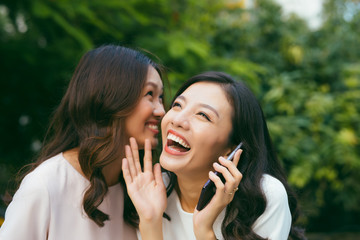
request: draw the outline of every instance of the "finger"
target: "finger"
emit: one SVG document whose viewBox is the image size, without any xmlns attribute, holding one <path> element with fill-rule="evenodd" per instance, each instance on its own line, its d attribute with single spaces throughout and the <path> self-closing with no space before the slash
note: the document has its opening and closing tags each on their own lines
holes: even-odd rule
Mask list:
<svg viewBox="0 0 360 240">
<path fill-rule="evenodd" d="M 236 164 L 223 158 L 219 158 L 219 162 L 225 167 L 227 168 L 231 175 L 235 178 L 237 185 L 239 184 L 242 178 L 242 174 L 241 173 L 236 166 Z M 239 155 L 236 157 L 240 157 L 241 152 L 238 151 L 236 154 Z"/>
<path fill-rule="evenodd" d="M 129 168 L 128 162 L 126 158 L 125 157 L 122 161 L 122 167 L 123 175 L 126 185 L 130 185 L 132 182 L 132 178 L 130 173 Z"/>
<path fill-rule="evenodd" d="M 149 139 L 145 139 L 144 154 L 144 172 L 147 171 L 153 172 L 152 171 L 152 156 L 151 145 L 151 141 Z"/>
<path fill-rule="evenodd" d="M 158 163 L 154 165 L 154 172 L 156 184 L 164 187 L 165 189 L 165 187 L 162 176 L 160 164 Z"/>
<path fill-rule="evenodd" d="M 131 148 L 132 154 L 134 161 L 134 163 L 137 173 L 138 174 L 142 172 L 141 166 L 139 158 L 139 152 L 137 143 L 135 138 L 132 137 L 129 139 Z"/>
<path fill-rule="evenodd" d="M 216 192 L 220 191 L 221 192 L 225 191 L 224 190 L 225 185 L 224 184 L 221 180 L 220 177 L 216 176 L 214 172 L 210 171 L 209 173 L 209 177 L 211 181 L 213 181 L 215 185 L 217 190 L 216 191 Z"/>
<path fill-rule="evenodd" d="M 242 154 L 243 150 L 242 149 L 238 149 L 240 150 L 237 150 L 234 156 L 234 158 L 232 162 L 233 162 L 235 166 L 237 166 L 239 162 L 241 154 Z"/>
<path fill-rule="evenodd" d="M 218 172 L 220 172 L 223 176 L 225 180 L 225 188 L 226 190 L 234 188 L 236 184 L 236 180 L 235 179 L 226 167 L 219 164 L 215 162 L 213 165 L 215 170 Z M 230 162 L 232 164 L 230 161 L 224 159 L 225 162 L 226 160 L 228 164 Z M 224 158 L 222 157 L 218 158 L 220 159 Z"/>
<path fill-rule="evenodd" d="M 133 178 L 137 176 L 137 173 L 133 158 L 131 149 L 129 145 L 126 145 L 125 148 L 126 160 L 127 158 L 128 163 L 131 176 Z"/>
<path fill-rule="evenodd" d="M 203 209 L 199 211 L 200 213 L 204 211 L 208 212 L 206 217 L 212 218 L 213 216 L 214 220 L 222 210 L 229 202 L 230 200 L 232 200 L 227 197 L 225 197 L 225 193 L 224 192 L 225 186 L 221 179 L 214 172 L 210 171 L 209 174 L 209 179 L 213 182 L 214 182 L 216 188 L 216 192 L 214 196 L 210 201 L 208 205 Z"/>
</svg>

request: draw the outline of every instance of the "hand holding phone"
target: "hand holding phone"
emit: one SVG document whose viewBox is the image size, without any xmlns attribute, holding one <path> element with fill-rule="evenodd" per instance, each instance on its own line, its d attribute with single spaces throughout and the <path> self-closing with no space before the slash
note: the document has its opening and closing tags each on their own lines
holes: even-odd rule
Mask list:
<svg viewBox="0 0 360 240">
<path fill-rule="evenodd" d="M 215 186 L 214 182 L 209 179 L 204 185 L 202 189 L 201 193 L 196 209 L 199 211 L 203 209 L 210 201 L 215 194 L 216 190 L 216 186 Z M 242 145 L 242 142 L 240 142 L 240 143 L 231 153 L 227 158 L 227 160 L 232 161 L 233 158 L 237 150 L 241 149 Z M 222 174 L 218 172 L 215 172 L 215 175 L 219 176 L 223 183 L 225 180 Z"/>
</svg>

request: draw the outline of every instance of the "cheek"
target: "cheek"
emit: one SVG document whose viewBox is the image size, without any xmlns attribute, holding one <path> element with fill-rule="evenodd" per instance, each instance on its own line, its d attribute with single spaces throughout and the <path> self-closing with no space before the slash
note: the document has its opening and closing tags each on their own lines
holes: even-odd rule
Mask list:
<svg viewBox="0 0 360 240">
<path fill-rule="evenodd" d="M 137 113 L 137 117 L 143 118 L 145 119 L 149 118 L 152 114 L 153 110 L 153 106 L 152 105 L 149 101 L 143 100 L 137 105 L 137 106 L 135 110 Z"/>
<path fill-rule="evenodd" d="M 228 143 L 228 133 L 225 133 L 217 131 L 202 131 L 203 136 L 202 136 L 201 140 L 197 138 L 197 154 L 201 155 L 208 160 L 205 161 L 211 162 L 211 163 L 218 160 L 218 157 L 222 156 L 226 154 Z"/>
<path fill-rule="evenodd" d="M 161 122 L 161 126 L 162 136 L 163 142 L 166 138 L 166 128 L 170 121 L 170 113 L 168 113 L 162 118 Z"/>
<path fill-rule="evenodd" d="M 149 108 L 149 104 L 145 102 L 142 100 L 135 108 L 133 112 L 127 118 L 125 122 L 127 131 L 131 134 L 135 134 L 134 133 L 142 130 L 143 128 L 144 122 L 148 119 L 152 112 L 152 110 L 151 105 Z"/>
</svg>

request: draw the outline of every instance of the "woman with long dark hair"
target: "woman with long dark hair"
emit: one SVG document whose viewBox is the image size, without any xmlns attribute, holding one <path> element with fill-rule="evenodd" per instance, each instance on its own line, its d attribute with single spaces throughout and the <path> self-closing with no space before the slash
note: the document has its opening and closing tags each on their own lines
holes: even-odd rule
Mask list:
<svg viewBox="0 0 360 240">
<path fill-rule="evenodd" d="M 162 134 L 163 148 L 159 163 L 165 170 L 164 185 L 158 170 L 152 170 L 150 165 L 151 161 L 150 147 L 145 146 L 144 170 L 133 168 L 139 160 L 129 149 L 126 151 L 127 157 L 123 162 L 123 171 L 129 194 L 140 216 L 139 235 L 143 239 L 227 239 L 304 239 L 303 231 L 294 226 L 298 216 L 297 201 L 286 180 L 285 175 L 275 153 L 262 109 L 252 92 L 240 81 L 233 80 L 231 76 L 220 72 L 206 72 L 193 77 L 186 81 L 176 94 L 171 107 L 162 120 Z M 216 193 L 209 203 L 200 211 L 196 210 L 202 188 L 209 178 L 216 185 Z M 218 156 L 227 156 L 241 141 L 243 150 L 238 150 L 232 162 Z M 157 192 L 150 204 L 143 205 L 152 188 Z M 224 182 L 213 172 L 214 170 L 223 174 Z M 167 185 L 167 203 L 165 191 L 159 191 Z M 132 140 L 130 148 L 135 149 L 136 145 Z"/>
<path fill-rule="evenodd" d="M 73 75 L 66 92 L 52 118 L 44 146 L 38 159 L 25 176 L 6 211 L 5 221 L 0 230 L 0 239 L 84 239 L 88 240 L 109 239 L 136 239 L 136 232 L 128 221 L 128 210 L 133 208 L 126 191 L 121 171 L 121 161 L 125 155 L 124 150 L 130 136 L 134 137 L 139 144 L 139 148 L 143 148 L 145 139 L 150 139 L 152 145 L 157 146 L 158 124 L 165 113 L 162 101 L 163 97 L 162 68 L 141 52 L 121 46 L 106 45 L 87 52 L 81 59 Z"/>
</svg>

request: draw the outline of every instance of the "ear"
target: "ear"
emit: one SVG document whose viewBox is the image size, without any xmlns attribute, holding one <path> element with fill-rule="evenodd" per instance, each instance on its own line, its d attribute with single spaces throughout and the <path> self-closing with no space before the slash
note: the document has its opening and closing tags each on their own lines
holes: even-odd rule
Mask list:
<svg viewBox="0 0 360 240">
<path fill-rule="evenodd" d="M 233 150 L 234 150 L 236 146 L 231 146 L 225 149 L 225 154 L 222 156 L 229 156 Z"/>
<path fill-rule="evenodd" d="M 226 154 L 223 156 L 229 156 L 232 152 L 237 146 L 238 145 L 232 145 L 225 150 Z"/>
</svg>

